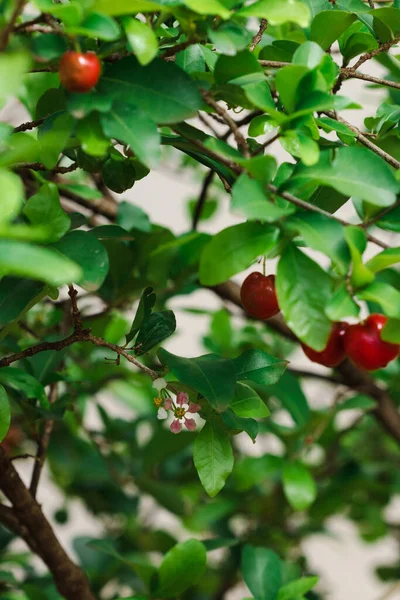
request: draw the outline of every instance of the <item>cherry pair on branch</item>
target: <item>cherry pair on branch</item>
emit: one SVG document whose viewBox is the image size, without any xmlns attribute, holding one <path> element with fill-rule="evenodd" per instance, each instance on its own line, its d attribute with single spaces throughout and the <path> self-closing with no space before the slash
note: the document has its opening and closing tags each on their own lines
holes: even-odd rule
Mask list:
<svg viewBox="0 0 400 600">
<path fill-rule="evenodd" d="M 386 367 L 388 363 L 397 357 L 400 350 L 400 346 L 382 340 L 381 332 L 388 318 L 379 314 L 372 314 L 363 322 L 353 325 L 343 322 L 334 323 L 326 346 L 322 351 L 317 351 L 303 343 L 301 344 L 304 352 L 310 360 L 331 368 L 338 366 L 347 356 L 360 368 L 371 371 Z M 252 272 L 244 281 L 241 288 L 241 301 L 244 308 L 251 316 L 263 320 L 270 318 L 280 311 L 275 286 L 275 275 L 266 276 L 257 272 Z"/>
</svg>

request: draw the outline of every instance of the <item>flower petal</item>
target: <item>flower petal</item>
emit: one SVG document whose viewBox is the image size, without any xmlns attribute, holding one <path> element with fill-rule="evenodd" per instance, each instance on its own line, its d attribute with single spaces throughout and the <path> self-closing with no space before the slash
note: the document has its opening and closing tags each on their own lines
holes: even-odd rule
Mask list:
<svg viewBox="0 0 400 600">
<path fill-rule="evenodd" d="M 187 412 L 192 413 L 198 413 L 201 409 L 201 405 L 197 404 L 198 403 L 193 403 L 191 402 L 187 411 Z"/>
<path fill-rule="evenodd" d="M 163 406 L 163 408 L 167 411 L 172 409 L 172 400 L 168 398 L 164 401 Z"/>
<path fill-rule="evenodd" d="M 177 434 L 181 432 L 182 426 L 181 422 L 177 419 L 173 421 L 170 426 L 170 429 L 172 433 Z"/>
<path fill-rule="evenodd" d="M 168 416 L 168 414 L 166 410 L 162 407 L 161 406 L 158 410 L 157 417 L 159 420 L 165 420 Z"/>
<path fill-rule="evenodd" d="M 189 399 L 188 394 L 187 394 L 184 392 L 180 392 L 177 394 L 177 398 L 176 400 L 178 405 L 182 406 L 183 404 L 187 404 L 189 403 Z"/>
<path fill-rule="evenodd" d="M 167 387 L 167 383 L 164 378 L 158 378 L 153 381 L 153 388 L 154 388 L 159 391 Z"/>
<path fill-rule="evenodd" d="M 186 428 L 190 431 L 192 431 L 196 430 L 196 422 L 194 419 L 188 418 L 190 419 L 185 418 L 185 424 Z"/>
</svg>

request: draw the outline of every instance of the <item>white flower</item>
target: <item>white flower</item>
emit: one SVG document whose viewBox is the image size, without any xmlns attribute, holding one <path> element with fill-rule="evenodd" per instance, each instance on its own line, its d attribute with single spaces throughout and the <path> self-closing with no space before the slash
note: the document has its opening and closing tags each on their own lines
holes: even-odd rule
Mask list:
<svg viewBox="0 0 400 600">
<path fill-rule="evenodd" d="M 168 418 L 168 412 L 162 407 L 161 406 L 158 410 L 157 417 L 160 420 L 164 420 Z"/>
<path fill-rule="evenodd" d="M 167 387 L 167 383 L 164 378 L 157 378 L 157 379 L 153 381 L 153 388 L 154 388 L 159 392 Z"/>
</svg>

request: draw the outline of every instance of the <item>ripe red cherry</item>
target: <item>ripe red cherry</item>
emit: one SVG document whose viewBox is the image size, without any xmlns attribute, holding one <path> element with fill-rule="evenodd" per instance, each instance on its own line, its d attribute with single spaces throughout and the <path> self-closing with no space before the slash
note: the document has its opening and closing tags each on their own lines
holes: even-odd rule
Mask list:
<svg viewBox="0 0 400 600">
<path fill-rule="evenodd" d="M 349 324 L 345 322 L 334 323 L 325 349 L 321 351 L 317 351 L 304 344 L 302 344 L 303 351 L 310 360 L 331 368 L 338 366 L 345 359 L 344 338 Z"/>
<path fill-rule="evenodd" d="M 92 52 L 84 53 L 73 51 L 67 51 L 61 58 L 59 65 L 59 75 L 62 85 L 68 90 L 72 92 L 87 92 L 93 88 L 97 83 L 100 77 L 101 71 L 101 63 L 96 54 Z"/>
<path fill-rule="evenodd" d="M 267 319 L 275 315 L 280 311 L 275 288 L 275 275 L 265 276 L 258 272 L 253 272 L 244 281 L 241 288 L 241 302 L 246 311 L 252 316 L 262 320 Z"/>
<path fill-rule="evenodd" d="M 346 354 L 358 367 L 371 371 L 385 367 L 388 363 L 397 357 L 400 349 L 400 345 L 386 342 L 381 339 L 381 331 L 386 323 L 388 318 L 380 314 L 372 314 L 363 322 L 349 327 L 346 333 L 344 342 Z"/>
</svg>

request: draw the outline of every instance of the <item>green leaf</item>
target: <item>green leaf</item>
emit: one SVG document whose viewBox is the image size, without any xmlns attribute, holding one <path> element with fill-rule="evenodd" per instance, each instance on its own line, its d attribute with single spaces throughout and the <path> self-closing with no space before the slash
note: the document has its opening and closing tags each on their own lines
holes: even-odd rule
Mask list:
<svg viewBox="0 0 400 600">
<path fill-rule="evenodd" d="M 38 131 L 38 139 L 40 143 L 40 158 L 44 165 L 49 169 L 55 167 L 59 159 L 60 154 L 64 149 L 70 136 L 76 120 L 67 112 L 60 113 L 55 113 L 46 118 L 44 122 L 40 127 Z"/>
<path fill-rule="evenodd" d="M 71 223 L 71 219 L 61 207 L 58 190 L 56 185 L 52 183 L 41 185 L 38 192 L 29 198 L 24 207 L 23 212 L 32 225 L 40 225 L 47 226 L 49 230 L 48 241 L 53 242 L 59 239 L 69 230 Z"/>
<path fill-rule="evenodd" d="M 309 136 L 300 131 L 288 130 L 284 135 L 280 137 L 280 142 L 283 147 L 288 153 L 300 158 L 303 163 L 308 166 L 312 166 L 318 162 L 320 151 L 318 144 Z"/>
<path fill-rule="evenodd" d="M 212 497 L 216 496 L 224 486 L 227 478 L 232 471 L 234 463 L 233 453 L 230 441 L 226 432 L 214 421 L 208 421 L 194 441 L 193 460 L 201 482 L 206 492 Z"/>
<path fill-rule="evenodd" d="M 360 394 L 347 399 L 343 402 L 337 407 L 337 411 L 352 410 L 356 409 L 366 411 L 374 410 L 377 406 L 377 401 L 368 396 Z"/>
<path fill-rule="evenodd" d="M 148 117 L 146 113 L 127 101 L 121 99 L 113 104 L 111 111 L 103 114 L 100 117 L 104 133 L 111 138 L 114 138 L 124 142 L 130 146 L 140 161 L 150 168 L 156 167 L 161 159 L 160 140 L 160 136 L 156 124 Z"/>
<path fill-rule="evenodd" d="M 236 376 L 238 381 L 252 382 L 264 386 L 269 386 L 275 384 L 283 374 L 288 365 L 287 361 L 278 359 L 271 356 L 262 350 L 256 349 L 249 349 L 233 360 L 233 363 L 236 370 Z"/>
<path fill-rule="evenodd" d="M 9 402 L 8 397 L 5 390 L 3 386 L 0 386 L 0 442 L 2 442 L 8 432 L 11 422 L 11 411 Z"/>
<path fill-rule="evenodd" d="M 331 295 L 332 281 L 330 277 L 321 267 L 292 244 L 285 249 L 280 258 L 277 271 L 276 286 L 279 305 L 289 327 L 302 341 L 316 350 L 323 350 L 330 334 L 331 328 L 331 323 L 325 314 L 325 306 Z"/>
<path fill-rule="evenodd" d="M 157 54 L 158 50 L 158 43 L 156 35 L 148 25 L 137 19 L 127 17 L 122 20 L 122 22 L 129 45 L 136 56 L 140 64 L 144 66 L 151 62 Z"/>
<path fill-rule="evenodd" d="M 332 187 L 343 194 L 350 196 L 355 196 L 369 202 L 375 206 L 388 206 L 395 202 L 396 195 L 399 191 L 399 184 L 396 180 L 390 167 L 378 156 L 367 149 L 353 146 L 336 149 L 335 156 L 331 162 L 329 152 L 322 152 L 320 160 L 317 164 L 311 167 L 298 167 L 289 181 L 289 186 L 284 186 L 290 189 L 292 185 L 301 186 L 309 186 L 311 182 Z"/>
<path fill-rule="evenodd" d="M 335 290 L 326 307 L 325 311 L 328 318 L 333 322 L 340 321 L 348 317 L 358 317 L 360 311 L 360 307 L 354 300 L 348 291 L 345 283 L 341 283 Z"/>
<path fill-rule="evenodd" d="M 102 157 L 106 154 L 110 144 L 110 140 L 104 134 L 100 124 L 99 114 L 91 113 L 77 123 L 76 135 L 82 145 L 82 150 L 89 155 L 96 157 Z"/>
<path fill-rule="evenodd" d="M 301 65 L 306 67 L 309 69 L 313 69 L 318 66 L 319 66 L 322 60 L 325 55 L 320 45 L 312 41 L 306 41 L 295 49 L 291 62 L 296 65 Z"/>
<path fill-rule="evenodd" d="M 146 353 L 174 333 L 176 328 L 176 320 L 173 311 L 169 310 L 150 314 L 146 319 L 145 317 L 140 327 L 139 332 L 135 344 L 135 354 L 138 356 Z"/>
<path fill-rule="evenodd" d="M 0 79 L 1 83 L 0 94 L 0 108 L 3 108 L 8 98 L 16 94 L 20 89 L 23 79 L 24 74 L 29 70 L 31 63 L 31 59 L 28 53 L 19 51 L 9 53 L 2 52 L 0 59 Z"/>
<path fill-rule="evenodd" d="M 285 495 L 289 503 L 294 510 L 301 511 L 306 509 L 315 501 L 317 494 L 316 484 L 308 469 L 300 462 L 285 463 L 282 476 L 283 482 L 283 487 Z"/>
<path fill-rule="evenodd" d="M 7 325 L 11 325 L 20 318 L 35 304 L 46 295 L 46 286 L 44 283 L 32 280 L 22 279 L 11 277 L 3 277 L 0 281 L 0 327 Z M 4 328 L 0 334 L 0 340 L 3 336 Z"/>
<path fill-rule="evenodd" d="M 82 268 L 79 274 L 73 281 L 80 285 L 85 289 L 89 291 L 97 290 L 103 283 L 107 275 L 109 266 L 108 255 L 106 250 L 101 242 L 90 232 L 77 230 L 68 233 L 53 246 L 61 253 L 77 263 Z"/>
<path fill-rule="evenodd" d="M 78 264 L 59 254 L 48 248 L 41 248 L 28 243 L 6 240 L 0 240 L 0 270 L 3 274 L 20 276 L 45 281 L 51 285 L 58 286 L 76 281 L 81 277 L 82 272 Z"/>
<path fill-rule="evenodd" d="M 385 341 L 393 343 L 400 344 L 400 319 L 389 319 L 382 331 L 381 337 Z"/>
<path fill-rule="evenodd" d="M 172 63 L 160 59 L 156 59 L 146 66 L 142 66 L 132 57 L 127 57 L 113 64 L 106 69 L 98 87 L 100 92 L 106 96 L 127 101 L 126 98 L 132 98 L 136 106 L 146 113 L 152 119 L 158 123 L 168 124 L 179 122 L 194 116 L 202 106 L 202 99 L 194 82 L 178 67 Z"/>
<path fill-rule="evenodd" d="M 120 37 L 121 33 L 118 23 L 113 19 L 107 15 L 96 12 L 91 12 L 81 24 L 77 25 L 73 25 L 66 28 L 66 32 L 71 34 L 87 36 L 106 41 L 114 41 Z"/>
<path fill-rule="evenodd" d="M 228 359 L 221 358 L 215 355 L 206 355 L 194 358 L 186 358 L 177 356 L 168 352 L 164 349 L 160 349 L 158 355 L 162 363 L 166 365 L 176 378 L 182 383 L 193 389 L 205 397 L 216 410 L 220 412 L 226 409 L 233 399 L 235 394 L 236 374 L 234 365 L 232 361 Z"/>
<path fill-rule="evenodd" d="M 5 223 L 14 219 L 18 215 L 24 199 L 24 190 L 21 179 L 15 174 L 0 168 L 0 182 L 1 198 L 0 202 L 1 204 L 0 223 Z"/>
<path fill-rule="evenodd" d="M 206 64 L 202 47 L 200 44 L 194 44 L 177 54 L 175 60 L 175 64 L 188 73 L 193 73 L 202 72 L 206 71 Z"/>
<path fill-rule="evenodd" d="M 355 138 L 357 137 L 357 134 L 344 124 L 329 117 L 321 117 L 315 119 L 316 124 L 325 131 L 329 133 L 331 131 L 335 131 L 338 133 Z"/>
<path fill-rule="evenodd" d="M 182 0 L 185 5 L 192 10 L 197 13 L 203 15 L 215 15 L 219 16 L 224 19 L 229 19 L 231 12 L 218 0 L 202 0 L 199 3 L 198 0 Z"/>
<path fill-rule="evenodd" d="M 38 399 L 42 407 L 47 408 L 50 406 L 44 387 L 36 378 L 20 369 L 12 367 L 4 367 L 0 369 L 0 381 L 3 385 L 24 393 L 29 398 Z"/>
<path fill-rule="evenodd" d="M 277 600 L 298 600 L 306 594 L 318 583 L 319 577 L 315 576 L 310 577 L 306 577 L 292 581 L 286 584 L 280 588 L 277 598 Z"/>
<path fill-rule="evenodd" d="M 250 178 L 246 174 L 242 174 L 236 181 L 232 189 L 231 206 L 232 212 L 237 215 L 252 220 L 258 220 L 271 223 L 276 221 L 294 212 L 295 208 L 292 204 L 285 208 L 271 202 L 267 197 L 260 182 Z M 271 179 L 276 168 L 275 159 L 271 159 Z"/>
<path fill-rule="evenodd" d="M 270 387 L 268 391 L 270 395 L 279 399 L 284 407 L 289 413 L 296 424 L 300 426 L 304 425 L 309 421 L 310 415 L 310 411 L 307 400 L 300 386 L 297 378 L 289 372 L 286 372 L 277 383 Z"/>
<path fill-rule="evenodd" d="M 208 34 L 211 41 L 219 52 L 231 56 L 235 56 L 240 51 L 245 49 L 251 41 L 251 34 L 247 29 L 233 20 L 224 22 L 216 29 L 209 29 Z"/>
<path fill-rule="evenodd" d="M 339 10 L 327 10 L 318 13 L 312 21 L 310 35 L 311 33 L 311 39 L 316 42 L 326 51 L 339 37 L 356 19 L 356 15 L 351 13 Z"/>
<path fill-rule="evenodd" d="M 128 334 L 126 334 L 126 344 L 129 344 L 139 330 L 144 320 L 149 317 L 155 304 L 156 300 L 156 295 L 153 291 L 153 287 L 147 287 L 143 292 L 141 297 L 139 303 L 135 316 Z"/>
<path fill-rule="evenodd" d="M 257 600 L 276 600 L 277 595 L 282 583 L 282 568 L 280 559 L 273 551 L 265 548 L 246 545 L 243 550 L 241 566 L 244 580 L 248 588 Z"/>
<path fill-rule="evenodd" d="M 105 161 L 102 167 L 101 174 L 103 182 L 108 188 L 117 193 L 122 193 L 128 189 L 132 188 L 136 180 L 136 172 L 132 159 L 115 158 L 112 156 L 107 160 Z"/>
<path fill-rule="evenodd" d="M 366 267 L 375 273 L 380 271 L 392 265 L 400 262 L 400 248 L 398 247 L 396 248 L 388 248 L 384 250 L 375 256 L 366 263 Z"/>
<path fill-rule="evenodd" d="M 201 284 L 211 286 L 224 282 L 232 276 L 248 268 L 257 257 L 264 254 L 276 245 L 278 238 L 279 230 L 273 227 L 253 222 L 249 222 L 230 227 L 218 233 L 204 249 L 200 260 L 199 275 Z"/>
<path fill-rule="evenodd" d="M 264 418 L 270 416 L 270 412 L 267 406 L 256 392 L 252 388 L 245 384 L 241 383 L 237 383 L 235 395 L 235 398 L 230 406 L 234 413 L 239 417 Z"/>
<path fill-rule="evenodd" d="M 237 416 L 233 410 L 227 409 L 221 416 L 224 424 L 234 435 L 243 431 L 247 433 L 252 441 L 255 442 L 256 439 L 259 432 L 259 426 L 257 421 L 253 418 L 249 418 Z"/>
<path fill-rule="evenodd" d="M 345 237 L 349 247 L 352 261 L 351 283 L 356 287 L 362 287 L 367 284 L 372 282 L 374 279 L 374 273 L 366 266 L 362 263 L 362 254 L 366 248 L 367 242 L 365 234 L 360 228 L 352 226 L 345 228 Z"/>
<path fill-rule="evenodd" d="M 118 204 L 117 220 L 117 224 L 128 231 L 137 230 L 147 233 L 151 231 L 151 223 L 147 214 L 139 207 L 126 201 L 123 201 Z"/>
<path fill-rule="evenodd" d="M 186 590 L 199 582 L 203 576 L 205 570 L 207 558 L 205 546 L 199 541 L 194 539 L 189 539 L 174 546 L 164 557 L 158 571 L 159 577 L 159 588 L 157 591 L 157 595 L 168 598 L 180 596 Z"/>
<path fill-rule="evenodd" d="M 287 22 L 292 22 L 296 23 L 302 27 L 307 27 L 310 19 L 310 12 L 307 6 L 303 3 L 297 0 L 260 0 L 251 5 L 241 9 L 237 13 L 238 16 L 247 17 L 253 16 L 267 19 L 271 25 L 281 25 Z"/>
<path fill-rule="evenodd" d="M 344 235 L 344 227 L 339 223 L 321 214 L 310 212 L 298 212 L 294 217 L 290 217 L 286 222 L 290 229 L 293 229 L 299 232 L 304 241 L 308 246 L 325 254 L 331 259 L 339 274 L 343 275 L 347 274 L 350 262 L 350 253 Z"/>
<path fill-rule="evenodd" d="M 396 319 L 400 319 L 400 291 L 387 283 L 375 281 L 357 293 L 357 297 L 361 300 L 376 302 L 381 306 L 385 314 Z"/>
</svg>

